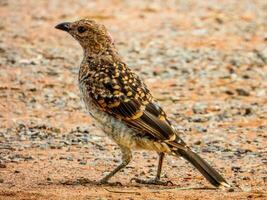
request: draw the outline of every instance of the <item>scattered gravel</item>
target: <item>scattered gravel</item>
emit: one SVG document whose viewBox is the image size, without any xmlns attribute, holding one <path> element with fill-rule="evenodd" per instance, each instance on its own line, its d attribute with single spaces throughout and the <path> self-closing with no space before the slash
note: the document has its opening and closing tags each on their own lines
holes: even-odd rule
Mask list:
<svg viewBox="0 0 267 200">
<path fill-rule="evenodd" d="M 126 63 L 143 78 L 166 112 L 183 139 L 222 173 L 233 186 L 224 193 L 233 199 L 266 198 L 261 191 L 266 191 L 267 135 L 267 66 L 266 3 L 262 1 L 231 2 L 203 1 L 135 1 L 126 0 L 110 3 L 99 1 L 64 1 L 64 5 L 55 1 L 5 1 L 0 1 L 1 10 L 0 15 L 3 19 L 0 23 L 0 184 L 0 200 L 5 192 L 1 193 L 2 189 L 7 190 L 14 188 L 21 191 L 30 191 L 41 186 L 43 191 L 47 191 L 46 185 L 49 184 L 49 198 L 53 198 L 51 188 L 67 196 L 71 193 L 58 188 L 58 183 L 83 177 L 96 180 L 121 162 L 119 148 L 102 133 L 87 114 L 80 99 L 77 83 L 78 66 L 82 56 L 82 49 L 64 33 L 54 30 L 55 24 L 62 21 L 85 17 L 93 18 L 107 25 L 117 44 L 118 48 Z M 207 183 L 185 162 L 168 156 L 164 162 L 163 179 L 171 180 L 181 187 L 197 186 L 201 187 Z M 114 177 L 114 181 L 118 180 L 129 186 L 129 179 L 133 176 L 150 178 L 156 174 L 157 154 L 145 151 L 134 152 L 134 159 L 126 169 Z M 200 199 L 215 199 L 222 198 L 220 191 L 208 191 L 202 190 L 198 193 L 194 191 L 179 191 L 179 197 L 187 199 L 191 196 Z M 177 190 L 160 190 L 154 195 L 145 187 L 138 187 L 143 198 L 163 199 L 177 197 Z M 87 194 L 80 197 L 95 199 L 97 195 L 111 193 L 91 186 L 86 188 Z M 72 194 L 85 194 L 84 187 L 74 186 Z M 42 197 L 28 196 L 21 198 L 28 199 L 37 199 Z M 153 191 L 159 188 L 152 187 Z M 106 198 L 112 199 L 113 195 Z M 133 187 L 128 190 L 137 189 Z"/>
</svg>

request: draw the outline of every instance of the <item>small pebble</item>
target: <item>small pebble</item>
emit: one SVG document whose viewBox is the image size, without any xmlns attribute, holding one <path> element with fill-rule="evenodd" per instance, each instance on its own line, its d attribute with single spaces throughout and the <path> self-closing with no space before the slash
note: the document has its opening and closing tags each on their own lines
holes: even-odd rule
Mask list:
<svg viewBox="0 0 267 200">
<path fill-rule="evenodd" d="M 87 163 L 87 161 L 80 161 L 79 164 L 82 165 L 86 165 Z"/>
<path fill-rule="evenodd" d="M 240 89 L 236 89 L 236 93 L 237 91 L 238 95 L 243 96 L 249 96 L 250 95 L 249 92 L 245 91 L 247 90 L 242 89 L 238 88 Z"/>
<path fill-rule="evenodd" d="M 0 168 L 6 168 L 7 167 L 6 164 L 2 163 L 0 163 Z"/>
</svg>

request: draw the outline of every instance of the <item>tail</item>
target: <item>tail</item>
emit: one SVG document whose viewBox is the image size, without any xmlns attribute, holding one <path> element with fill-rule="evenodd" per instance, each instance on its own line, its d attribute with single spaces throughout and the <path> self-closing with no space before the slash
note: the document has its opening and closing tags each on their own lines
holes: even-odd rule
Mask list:
<svg viewBox="0 0 267 200">
<path fill-rule="evenodd" d="M 194 167 L 196 167 L 199 171 L 210 183 L 216 187 L 224 186 L 225 187 L 230 187 L 230 186 L 224 178 L 213 168 L 204 160 L 198 155 L 189 149 L 187 150 L 178 149 L 176 153 L 177 155 L 181 156 L 191 163 Z"/>
</svg>

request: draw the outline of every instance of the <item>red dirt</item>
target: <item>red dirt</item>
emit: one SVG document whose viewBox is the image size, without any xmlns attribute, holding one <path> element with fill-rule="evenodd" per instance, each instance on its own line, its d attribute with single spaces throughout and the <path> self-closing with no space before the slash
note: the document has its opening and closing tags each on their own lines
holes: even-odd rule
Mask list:
<svg viewBox="0 0 267 200">
<path fill-rule="evenodd" d="M 0 5 L 0 101 L 0 199 L 154 199 L 267 199 L 266 143 L 267 122 L 266 113 L 267 97 L 266 93 L 267 83 L 267 39 L 266 12 L 267 4 L 262 1 L 199 1 L 156 1 L 152 2 L 138 1 L 105 0 L 93 1 L 57 1 L 1 0 Z M 96 181 L 119 163 L 119 152 L 117 147 L 97 128 L 87 114 L 80 101 L 77 83 L 78 66 L 82 56 L 82 50 L 70 36 L 53 28 L 57 23 L 85 17 L 92 18 L 106 25 L 112 34 L 124 59 L 140 74 L 169 115 L 172 122 L 184 131 L 183 138 L 226 177 L 232 185 L 233 189 L 215 190 L 185 161 L 170 157 L 165 160 L 163 170 L 163 179 L 172 181 L 175 186 L 145 186 L 130 182 L 131 178 L 137 176 L 148 178 L 155 174 L 157 161 L 156 153 L 142 151 L 134 153 L 134 159 L 127 168 L 115 176 L 111 181 L 120 181 L 124 186 L 100 186 L 74 182 L 81 177 Z M 199 104 L 203 105 L 198 112 L 193 109 Z M 203 121 L 197 121 L 198 116 Z M 87 142 L 83 141 L 84 136 Z"/>
</svg>

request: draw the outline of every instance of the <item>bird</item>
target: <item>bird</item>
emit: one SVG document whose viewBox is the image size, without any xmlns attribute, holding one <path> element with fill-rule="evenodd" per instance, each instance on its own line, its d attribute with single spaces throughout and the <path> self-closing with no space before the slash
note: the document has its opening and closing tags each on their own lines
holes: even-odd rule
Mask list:
<svg viewBox="0 0 267 200">
<path fill-rule="evenodd" d="M 184 159 L 191 163 L 214 187 L 230 187 L 229 183 L 216 170 L 189 147 L 182 139 L 179 133 L 171 123 L 163 109 L 152 95 L 150 91 L 142 79 L 124 62 L 117 49 L 113 38 L 105 26 L 91 19 L 82 19 L 72 22 L 64 22 L 55 26 L 55 28 L 69 33 L 81 46 L 83 50 L 83 58 L 80 65 L 78 79 L 81 96 L 87 110 L 91 116 L 105 133 L 109 137 L 120 147 L 121 153 L 121 163 L 104 177 L 97 182 L 100 184 L 108 184 L 111 177 L 124 168 L 129 164 L 132 158 L 132 150 L 137 150 L 139 149 L 158 152 L 159 157 L 157 172 L 155 178 L 146 180 L 135 178 L 130 180 L 142 184 L 165 185 L 169 183 L 160 180 L 164 156 L 169 155 Z"/>
</svg>

